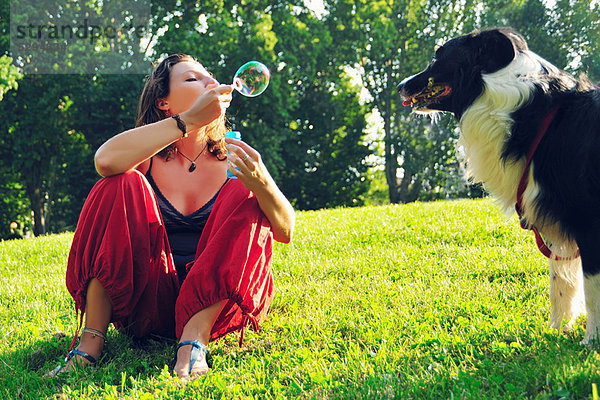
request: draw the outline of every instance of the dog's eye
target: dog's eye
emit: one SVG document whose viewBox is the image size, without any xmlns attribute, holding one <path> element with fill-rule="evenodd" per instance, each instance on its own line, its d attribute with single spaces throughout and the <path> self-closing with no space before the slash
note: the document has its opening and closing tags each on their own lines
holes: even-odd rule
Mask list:
<svg viewBox="0 0 600 400">
<path fill-rule="evenodd" d="M 432 64 L 436 62 L 437 60 L 438 59 L 434 56 L 431 61 Z"/>
</svg>

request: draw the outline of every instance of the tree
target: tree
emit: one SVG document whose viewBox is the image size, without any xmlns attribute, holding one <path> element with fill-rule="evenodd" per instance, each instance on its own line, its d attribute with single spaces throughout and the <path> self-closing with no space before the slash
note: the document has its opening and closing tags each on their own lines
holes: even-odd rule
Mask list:
<svg viewBox="0 0 600 400">
<path fill-rule="evenodd" d="M 348 40 L 354 41 L 353 49 L 356 56 L 356 66 L 362 73 L 364 85 L 372 98 L 372 106 L 378 110 L 383 122 L 385 173 L 388 185 L 390 203 L 413 201 L 421 196 L 424 187 L 438 186 L 435 170 L 429 167 L 437 162 L 440 168 L 448 163 L 444 160 L 436 160 L 432 157 L 447 152 L 432 151 L 432 141 L 424 134 L 430 123 L 407 117 L 410 111 L 402 108 L 396 89 L 398 83 L 426 66 L 437 43 L 453 36 L 462 29 L 471 27 L 475 20 L 472 1 L 382 1 L 368 1 L 333 0 L 328 2 L 330 12 L 335 19 L 349 31 Z M 452 147 L 455 138 L 454 129 L 451 127 L 437 135 L 436 145 L 446 148 Z"/>
<path fill-rule="evenodd" d="M 5 93 L 10 90 L 18 88 L 18 80 L 22 78 L 22 74 L 20 72 L 12 63 L 12 58 L 6 55 L 2 55 L 0 58 L 0 102 L 3 98 Z"/>
<path fill-rule="evenodd" d="M 68 109 L 66 128 L 71 135 L 72 142 L 64 151 L 62 158 L 63 162 L 56 174 L 55 195 L 49 205 L 53 218 L 49 227 L 49 231 L 60 231 L 74 228 L 84 201 L 95 182 L 100 178 L 94 167 L 94 153 L 109 138 L 135 126 L 137 105 L 144 82 L 144 77 L 140 75 L 128 74 L 117 75 L 113 74 L 102 75 L 85 75 L 78 77 L 78 83 L 70 88 L 69 95 L 73 105 Z"/>
<path fill-rule="evenodd" d="M 185 52 L 196 56 L 221 82 L 230 82 L 237 67 L 252 58 L 265 62 L 271 69 L 272 79 L 268 91 L 253 100 L 236 94 L 229 112 L 232 128 L 242 131 L 244 139 L 257 148 L 280 186 L 298 208 L 305 209 L 362 204 L 368 186 L 367 157 L 371 153 L 365 140 L 365 115 L 377 109 L 383 118 L 382 134 L 389 199 L 396 203 L 481 193 L 480 189 L 464 185 L 455 153 L 456 125 L 450 116 L 442 116 L 434 125 L 429 118 L 417 118 L 402 106 L 394 88 L 403 79 L 426 66 L 436 45 L 479 26 L 512 25 L 526 37 L 532 50 L 572 73 L 586 72 L 596 83 L 600 78 L 600 3 L 593 0 L 558 0 L 551 9 L 541 0 L 469 0 L 465 1 L 403 0 L 327 0 L 325 14 L 316 16 L 302 1 L 228 0 L 191 1 L 159 0 L 152 3 L 151 29 L 155 60 L 168 53 Z M 0 111 L 4 117 L 0 122 L 0 238 L 7 233 L 8 224 L 15 220 L 25 224 L 33 211 L 36 233 L 72 229 L 88 191 L 98 177 L 93 167 L 93 153 L 106 139 L 134 125 L 136 104 L 143 84 L 143 76 L 128 74 L 127 65 L 140 39 L 129 33 L 121 48 L 104 36 L 86 44 L 78 43 L 63 57 L 80 66 L 78 74 L 28 75 L 20 77 L 14 62 L 23 63 L 26 58 L 9 60 L 8 2 L 0 2 L 0 101 Z M 105 2 L 84 10 L 85 4 L 78 2 L 66 4 L 64 14 L 76 21 L 89 12 L 100 17 L 132 15 L 116 2 Z M 116 75 L 107 74 L 101 55 L 114 50 L 122 67 Z M 351 67 L 359 71 L 372 100 L 360 101 L 360 87 L 347 75 Z M 14 21 L 48 11 L 32 2 L 18 2 L 29 6 L 30 10 Z M 92 68 L 96 74 L 80 74 Z M 54 73 L 61 69 L 53 64 Z"/>
<path fill-rule="evenodd" d="M 58 80 L 56 76 L 25 75 L 17 90 L 9 93 L 1 104 L 6 113 L 8 129 L 0 134 L 5 145 L 2 152 L 2 160 L 11 162 L 4 168 L 10 168 L 13 174 L 19 177 L 24 191 L 29 201 L 29 205 L 34 217 L 33 231 L 36 236 L 45 232 L 46 201 L 52 192 L 56 174 L 56 166 L 61 160 L 60 156 L 63 150 L 71 144 L 71 138 L 65 126 L 65 120 L 62 116 L 68 109 L 71 103 L 66 95 L 66 89 L 69 85 L 68 75 Z"/>
<path fill-rule="evenodd" d="M 12 222 L 17 222 L 19 229 L 30 228 L 27 217 L 28 203 L 27 199 L 24 195 L 23 189 L 19 183 L 19 178 L 18 174 L 14 173 L 11 169 L 0 163 L 0 191 L 1 195 L 0 202 L 0 239 L 8 237 L 11 232 L 9 227 Z M 0 146 L 4 145 L 0 139 Z"/>
<path fill-rule="evenodd" d="M 352 86 L 351 80 L 347 77 L 340 81 L 333 92 L 326 87 L 313 84 L 306 88 L 300 102 L 299 110 L 294 114 L 296 118 L 289 126 L 293 135 L 283 143 L 282 154 L 286 162 L 286 177 L 283 181 L 282 190 L 294 199 L 296 207 L 302 209 L 316 209 L 340 206 L 355 206 L 364 204 L 363 194 L 368 190 L 367 170 L 369 166 L 365 160 L 369 153 L 367 146 L 362 142 L 365 126 L 365 107 L 359 104 L 356 87 Z M 324 102 L 330 103 L 328 107 L 317 109 Z"/>
<path fill-rule="evenodd" d="M 35 234 L 74 228 L 82 204 L 93 183 L 98 177 L 93 166 L 93 155 L 97 147 L 109 137 L 134 125 L 137 97 L 141 91 L 142 76 L 129 74 L 142 68 L 139 47 L 140 37 L 124 21 L 135 21 L 140 19 L 138 7 L 143 10 L 144 0 L 127 1 L 127 8 L 117 1 L 96 4 L 72 3 L 51 6 L 28 1 L 14 3 L 20 7 L 11 16 L 12 25 L 26 28 L 33 22 L 44 25 L 43 36 L 29 35 L 25 39 L 51 44 L 62 44 L 64 39 L 52 39 L 50 27 L 57 26 L 58 35 L 64 34 L 71 39 L 63 52 L 49 45 L 49 51 L 36 51 L 36 46 L 17 48 L 16 63 L 27 72 L 18 89 L 7 96 L 0 106 L 7 117 L 3 120 L 4 128 L 0 133 L 0 140 L 4 145 L 1 151 L 0 168 L 11 178 L 5 185 L 12 193 L 23 192 L 14 195 L 12 209 L 23 210 L 21 198 L 26 197 L 33 216 L 33 230 Z M 8 45 L 8 25 L 2 17 L 0 44 Z M 112 39 L 108 29 L 112 27 L 118 30 L 117 39 Z M 72 27 L 79 30 L 73 36 L 69 36 Z M 4 2 L 0 11 L 9 13 Z M 108 71 L 118 75 L 98 75 Z M 98 35 L 93 35 L 92 26 L 97 30 Z"/>
<path fill-rule="evenodd" d="M 18 181 L 18 174 L 12 172 L 11 168 L 5 164 L 4 160 L 8 161 L 15 154 L 7 154 L 5 159 L 4 157 L 0 158 L 0 196 L 1 200 L 0 213 L 0 239 L 7 237 L 10 233 L 9 227 L 11 222 L 19 221 L 19 225 L 23 226 L 26 222 L 23 216 L 26 212 L 27 208 L 27 203 L 26 199 L 22 194 L 22 188 Z M 9 23 L 8 19 L 9 9 L 9 2 L 2 2 L 0 5 L 0 55 L 0 89 L 0 102 L 9 90 L 18 88 L 18 80 L 22 78 L 22 74 L 12 63 L 12 58 L 7 55 L 8 51 L 8 35 Z M 7 146 L 0 136 L 0 149 L 7 149 Z M 0 123 L 0 129 L 4 130 L 8 128 L 5 120 Z"/>
<path fill-rule="evenodd" d="M 297 208 L 316 208 L 339 205 L 362 204 L 361 195 L 367 191 L 365 159 L 369 149 L 362 142 L 365 109 L 358 103 L 358 91 L 344 77 L 343 63 L 351 57 L 340 48 L 325 23 L 308 10 L 302 1 L 292 2 L 252 0 L 241 3 L 234 1 L 182 2 L 180 6 L 168 1 L 155 4 L 153 29 L 168 28 L 154 47 L 159 54 L 182 52 L 193 54 L 222 82 L 230 82 L 237 67 L 248 60 L 256 59 L 264 62 L 273 70 L 270 88 L 261 96 L 251 99 L 236 95 L 228 111 L 234 129 L 242 131 L 243 138 L 260 151 L 269 169 L 284 191 Z"/>
</svg>

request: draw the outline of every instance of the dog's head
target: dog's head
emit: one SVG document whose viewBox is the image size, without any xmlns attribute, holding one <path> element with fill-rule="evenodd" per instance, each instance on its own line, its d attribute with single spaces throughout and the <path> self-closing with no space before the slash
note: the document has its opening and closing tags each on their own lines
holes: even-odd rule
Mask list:
<svg viewBox="0 0 600 400">
<path fill-rule="evenodd" d="M 527 45 L 523 37 L 509 28 L 497 28 L 475 32 L 452 39 L 436 50 L 434 58 L 428 67 L 419 73 L 406 79 L 398 85 L 398 90 L 404 100 L 404 106 L 412 106 L 414 111 L 425 113 L 439 111 L 453 112 L 457 119 L 482 92 L 484 88 L 482 75 L 495 72 L 505 67 L 513 61 L 517 52 L 527 50 Z"/>
</svg>

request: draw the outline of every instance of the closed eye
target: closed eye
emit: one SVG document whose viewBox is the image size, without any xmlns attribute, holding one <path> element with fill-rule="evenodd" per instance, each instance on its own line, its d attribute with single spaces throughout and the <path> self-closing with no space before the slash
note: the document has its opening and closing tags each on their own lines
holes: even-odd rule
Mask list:
<svg viewBox="0 0 600 400">
<path fill-rule="evenodd" d="M 197 78 L 193 77 L 194 78 L 188 78 L 187 77 L 186 82 L 194 81 L 197 81 Z"/>
</svg>

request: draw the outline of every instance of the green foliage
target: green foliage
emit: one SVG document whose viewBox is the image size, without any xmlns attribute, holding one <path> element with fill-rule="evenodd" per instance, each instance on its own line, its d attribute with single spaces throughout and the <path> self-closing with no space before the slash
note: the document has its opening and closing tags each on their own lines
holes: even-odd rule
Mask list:
<svg viewBox="0 0 600 400">
<path fill-rule="evenodd" d="M 145 58 L 139 41 L 147 29 L 146 25 L 150 11 L 150 3 L 146 0 L 115 0 L 99 2 L 73 1 L 58 3 L 40 4 L 35 0 L 20 0 L 11 4 L 10 19 L 12 30 L 11 51 L 18 66 L 27 74 L 86 74 L 107 73 L 111 74 L 128 73 L 146 73 L 151 65 Z"/>
<path fill-rule="evenodd" d="M 303 3 L 277 2 L 251 0 L 241 3 L 234 1 L 220 1 L 175 5 L 169 2 L 159 3 L 157 7 L 180 14 L 167 21 L 156 21 L 156 29 L 163 25 L 169 28 L 155 46 L 158 53 L 186 52 L 196 56 L 222 83 L 230 82 L 237 67 L 248 60 L 255 59 L 266 62 L 272 72 L 272 80 L 267 91 L 257 98 L 248 99 L 236 94 L 228 112 L 233 128 L 242 132 L 242 137 L 260 151 L 266 164 L 281 187 L 297 208 L 305 209 L 362 204 L 362 198 L 368 187 L 365 159 L 369 152 L 363 142 L 366 108 L 359 103 L 359 91 L 344 75 L 343 64 L 350 57 L 339 45 L 339 41 L 324 23 L 307 10 Z"/>
<path fill-rule="evenodd" d="M 0 54 L 4 55 L 8 53 L 10 45 L 10 38 L 9 34 L 10 28 L 10 1 L 1 1 L 0 4 Z"/>
<path fill-rule="evenodd" d="M 94 168 L 93 157 L 97 148 L 110 137 L 134 126 L 137 100 L 144 81 L 140 75 L 25 75 L 18 90 L 10 92 L 0 105 L 3 115 L 7 116 L 2 122 L 7 129 L 0 131 L 0 166 L 10 173 L 11 180 L 10 203 L 21 204 L 19 198 L 27 197 L 26 203 L 38 216 L 36 234 L 74 229 L 80 210 L 89 191 L 99 177 Z M 25 220 L 25 209 L 21 207 L 22 214 L 5 220 L 0 212 L 0 221 L 3 226 L 16 219 Z"/>
<path fill-rule="evenodd" d="M 547 262 L 536 248 L 531 234 L 521 229 L 516 218 L 503 218 L 489 199 L 334 209 L 299 213 L 295 241 L 288 245 L 277 244 L 274 250 L 275 300 L 260 333 L 246 332 L 244 346 L 239 349 L 235 333 L 211 345 L 214 366 L 208 376 L 186 385 L 170 375 L 168 366 L 176 343 L 167 341 L 135 342 L 111 329 L 105 355 L 99 365 L 52 381 L 40 378 L 64 357 L 75 325 L 74 305 L 64 286 L 64 271 L 72 233 L 17 241 L 0 242 L 0 276 L 7 284 L 0 287 L 0 398 L 8 399 L 60 398 L 65 399 L 149 399 L 161 398 L 254 399 L 314 398 L 341 399 L 418 399 L 463 398 L 525 399 L 592 398 L 592 384 L 600 382 L 599 354 L 578 344 L 583 337 L 584 321 L 578 322 L 572 332 L 562 333 L 547 329 L 549 314 Z M 53 336 L 58 331 L 67 332 L 67 337 Z"/>
<path fill-rule="evenodd" d="M 400 107 L 402 101 L 397 95 L 396 86 L 402 79 L 413 74 L 427 65 L 434 49 L 441 39 L 454 36 L 458 31 L 458 20 L 462 26 L 473 19 L 474 9 L 464 2 L 440 1 L 351 2 L 353 1 L 329 1 L 331 17 L 344 27 L 346 45 L 354 49 L 355 61 L 362 74 L 362 82 L 372 98 L 371 107 L 377 108 L 383 120 L 383 130 L 384 154 L 386 178 L 389 189 L 389 198 L 392 203 L 413 201 L 426 196 L 435 187 L 441 197 L 458 194 L 445 184 L 449 176 L 456 175 L 458 164 L 452 151 L 455 141 L 454 125 L 449 120 L 435 128 L 425 121 L 409 115 L 410 110 Z M 435 130 L 435 135 L 427 134 Z"/>
<path fill-rule="evenodd" d="M 5 93 L 10 90 L 18 88 L 18 80 L 22 78 L 22 75 L 14 65 L 12 65 L 12 58 L 5 55 L 1 55 L 0 58 L 0 102 L 3 98 Z"/>
<path fill-rule="evenodd" d="M 0 239 L 7 238 L 12 232 L 10 228 L 10 223 L 15 222 L 18 224 L 17 232 L 22 235 L 24 228 L 31 230 L 31 222 L 27 216 L 27 211 L 29 208 L 29 203 L 19 182 L 19 176 L 6 166 L 0 166 Z M 2 142 L 0 138 L 0 146 L 2 146 Z"/>
<path fill-rule="evenodd" d="M 565 69 L 575 73 L 586 73 L 594 83 L 600 82 L 600 2 L 588 0 L 578 1 L 572 1 L 558 0 L 551 14 L 554 30 L 552 34 L 556 48 L 565 53 L 567 62 L 558 66 L 564 65 Z"/>
<path fill-rule="evenodd" d="M 291 135 L 282 145 L 282 153 L 286 163 L 285 179 L 282 184 L 282 190 L 294 200 L 294 207 L 301 209 L 316 209 L 340 206 L 354 206 L 363 204 L 363 196 L 368 187 L 367 171 L 369 166 L 365 160 L 370 150 L 362 143 L 365 125 L 365 107 L 358 103 L 357 89 L 352 87 L 349 78 L 343 78 L 335 86 L 333 90 L 329 87 L 324 87 L 316 82 L 306 88 L 301 100 L 299 109 L 295 114 L 297 119 L 290 124 Z M 324 102 L 330 103 L 327 109 L 317 112 L 315 105 L 319 105 Z"/>
<path fill-rule="evenodd" d="M 143 77 L 139 75 L 125 74 L 119 75 L 78 76 L 78 85 L 71 86 L 70 94 L 73 104 L 69 111 L 66 128 L 72 140 L 70 145 L 65 147 L 61 157 L 62 163 L 56 166 L 56 181 L 54 195 L 49 203 L 51 218 L 48 222 L 48 231 L 55 232 L 74 229 L 84 201 L 93 185 L 100 177 L 95 170 L 93 158 L 98 147 L 108 139 L 118 133 L 134 127 L 136 118 L 137 102 L 143 86 Z"/>
<path fill-rule="evenodd" d="M 0 104 L 4 117 L 0 124 L 0 171 L 5 171 L 0 187 L 7 207 L 0 212 L 0 235 L 6 236 L 5 227 L 13 220 L 33 227 L 34 234 L 61 231 L 74 228 L 85 197 L 98 177 L 94 169 L 93 154 L 100 144 L 113 135 L 133 126 L 138 96 L 141 91 L 142 77 L 129 74 L 125 59 L 137 70 L 144 69 L 133 41 L 136 37 L 129 31 L 109 46 L 110 39 L 105 35 L 94 39 L 74 40 L 63 53 L 55 51 L 39 52 L 15 60 L 16 64 L 28 72 L 21 80 L 18 89 L 10 92 Z M 18 11 L 10 15 L 12 24 L 21 24 L 54 22 L 60 30 L 67 25 L 76 26 L 87 20 L 102 27 L 119 26 L 121 17 L 133 18 L 139 10 L 143 10 L 143 0 L 126 2 L 129 8 L 121 7 L 124 3 L 115 1 L 99 4 L 69 3 L 57 8 L 37 7 L 30 2 L 15 3 Z M 3 2 L 1 7 L 0 42 L 8 50 L 9 37 L 8 2 Z M 125 75 L 78 75 L 79 73 L 104 72 L 110 69 L 121 72 Z M 6 57 L 0 57 L 0 79 L 10 79 L 3 74 Z M 48 75 L 35 75 L 30 72 L 39 70 L 55 73 Z M 0 80 L 0 97 L 4 87 Z M 17 69 L 13 66 L 9 66 L 11 73 Z M 28 221 L 32 212 L 34 221 Z M 116 69 L 115 63 L 124 66 Z"/>
<path fill-rule="evenodd" d="M 69 88 L 78 83 L 77 76 L 61 75 L 27 75 L 21 80 L 18 90 L 10 92 L 0 104 L 7 118 L 3 122 L 9 129 L 0 132 L 0 140 L 6 145 L 0 151 L 0 164 L 18 177 L 29 203 L 30 209 L 34 213 L 33 230 L 35 234 L 44 233 L 47 229 L 44 219 L 48 211 L 48 205 L 59 198 L 68 195 L 60 187 L 56 187 L 58 174 L 69 165 L 68 155 L 77 156 L 81 155 L 81 137 L 68 128 L 67 121 L 72 101 L 69 96 Z"/>
<path fill-rule="evenodd" d="M 370 173 L 371 174 L 370 181 L 370 185 L 369 190 L 366 195 L 365 205 L 375 206 L 378 205 L 383 205 L 389 203 L 388 187 L 385 178 L 385 171 L 382 169 L 371 168 Z"/>
</svg>

